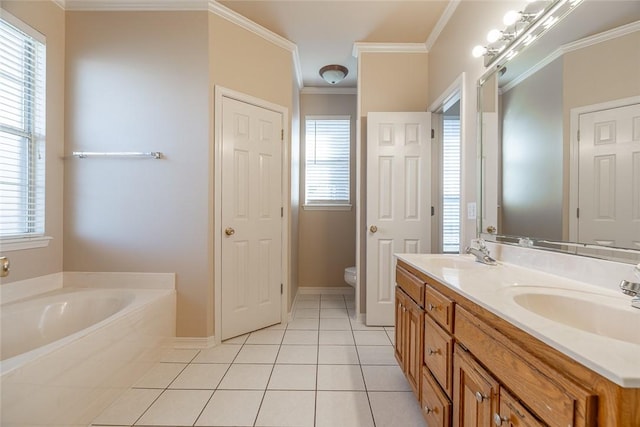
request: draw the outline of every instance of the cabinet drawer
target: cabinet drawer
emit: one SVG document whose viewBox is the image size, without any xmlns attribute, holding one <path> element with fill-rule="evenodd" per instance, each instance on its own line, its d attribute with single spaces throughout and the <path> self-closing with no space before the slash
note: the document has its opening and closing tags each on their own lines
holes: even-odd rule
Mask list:
<svg viewBox="0 0 640 427">
<path fill-rule="evenodd" d="M 424 307 L 424 291 L 425 283 L 421 280 L 406 270 L 399 266 L 396 269 L 396 282 L 399 287 L 422 308 Z"/>
<path fill-rule="evenodd" d="M 447 331 L 451 333 L 453 332 L 453 324 L 454 302 L 430 286 L 425 286 L 425 312 L 434 319 Z"/>
<path fill-rule="evenodd" d="M 510 341 L 482 321 L 457 305 L 456 310 L 456 339 L 466 347 L 495 375 L 497 379 L 509 389 L 541 419 L 550 426 L 558 427 L 575 426 L 589 426 L 596 425 L 596 416 L 595 411 L 597 398 L 581 387 L 563 377 L 560 372 L 554 372 L 551 367 L 545 366 L 539 361 L 532 359 L 528 360 L 518 354 L 518 347 L 508 345 Z"/>
<path fill-rule="evenodd" d="M 425 316 L 424 335 L 424 363 L 450 398 L 452 395 L 452 368 L 453 346 L 453 339 L 439 326 L 428 316 Z"/>
<path fill-rule="evenodd" d="M 494 416 L 494 421 L 495 425 L 501 425 L 513 427 L 543 427 L 546 425 L 539 421 L 523 406 L 515 399 L 503 388 L 500 391 L 500 413 Z"/>
<path fill-rule="evenodd" d="M 421 405 L 423 415 L 429 427 L 447 427 L 451 425 L 451 403 L 442 391 L 427 369 L 423 368 L 422 395 Z"/>
</svg>

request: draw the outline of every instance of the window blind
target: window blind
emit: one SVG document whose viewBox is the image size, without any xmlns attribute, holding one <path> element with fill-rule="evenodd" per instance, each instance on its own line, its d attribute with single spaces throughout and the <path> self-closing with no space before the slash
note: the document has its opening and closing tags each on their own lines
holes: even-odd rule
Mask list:
<svg viewBox="0 0 640 427">
<path fill-rule="evenodd" d="M 460 120 L 445 117 L 443 121 L 443 220 L 443 252 L 448 253 L 458 253 L 460 249 L 460 136 Z"/>
<path fill-rule="evenodd" d="M 305 128 L 305 204 L 314 205 L 350 204 L 350 117 L 321 118 L 315 117 L 307 117 Z"/>
<path fill-rule="evenodd" d="M 45 89 L 45 47 L 43 37 L 31 30 L 35 34 L 29 34 L 11 23 L 4 16 L 0 20 L 0 237 L 9 238 L 40 236 L 44 234 L 44 127 Z"/>
</svg>

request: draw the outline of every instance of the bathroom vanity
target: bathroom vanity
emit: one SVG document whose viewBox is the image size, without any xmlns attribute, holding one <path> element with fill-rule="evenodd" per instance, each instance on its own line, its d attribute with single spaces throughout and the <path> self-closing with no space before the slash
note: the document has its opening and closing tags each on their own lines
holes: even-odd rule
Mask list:
<svg viewBox="0 0 640 427">
<path fill-rule="evenodd" d="M 612 290 L 501 262 L 496 267 L 477 263 L 472 256 L 405 254 L 397 255 L 396 284 L 396 357 L 415 393 L 429 426 L 640 426 L 640 316 L 640 310 L 631 308 L 628 297 Z M 610 323 L 618 321 L 632 321 L 611 330 Z M 630 333 L 614 329 L 633 329 Z"/>
</svg>

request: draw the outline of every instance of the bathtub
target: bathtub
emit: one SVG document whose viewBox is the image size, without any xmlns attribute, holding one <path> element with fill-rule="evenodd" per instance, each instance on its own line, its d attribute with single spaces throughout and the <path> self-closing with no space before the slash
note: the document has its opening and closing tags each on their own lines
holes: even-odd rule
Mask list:
<svg viewBox="0 0 640 427">
<path fill-rule="evenodd" d="M 0 386 L 2 391 L 0 425 L 45 425 L 86 426 L 121 393 L 136 382 L 171 344 L 175 333 L 175 291 L 171 289 L 155 289 L 117 288 L 118 282 L 107 288 L 78 287 L 77 276 L 73 281 L 74 287 L 64 286 L 39 294 L 3 303 L 0 307 Z"/>
</svg>

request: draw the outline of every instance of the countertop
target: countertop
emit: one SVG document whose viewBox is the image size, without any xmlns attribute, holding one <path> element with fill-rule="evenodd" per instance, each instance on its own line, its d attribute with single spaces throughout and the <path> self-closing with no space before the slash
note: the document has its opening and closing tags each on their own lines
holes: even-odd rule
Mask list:
<svg viewBox="0 0 640 427">
<path fill-rule="evenodd" d="M 640 388 L 640 309 L 632 308 L 630 302 L 631 298 L 617 291 L 577 281 L 500 261 L 494 266 L 477 263 L 472 255 L 395 254 L 397 258 L 438 281 L 487 310 L 509 322 L 613 382 L 625 388 Z"/>
</svg>

